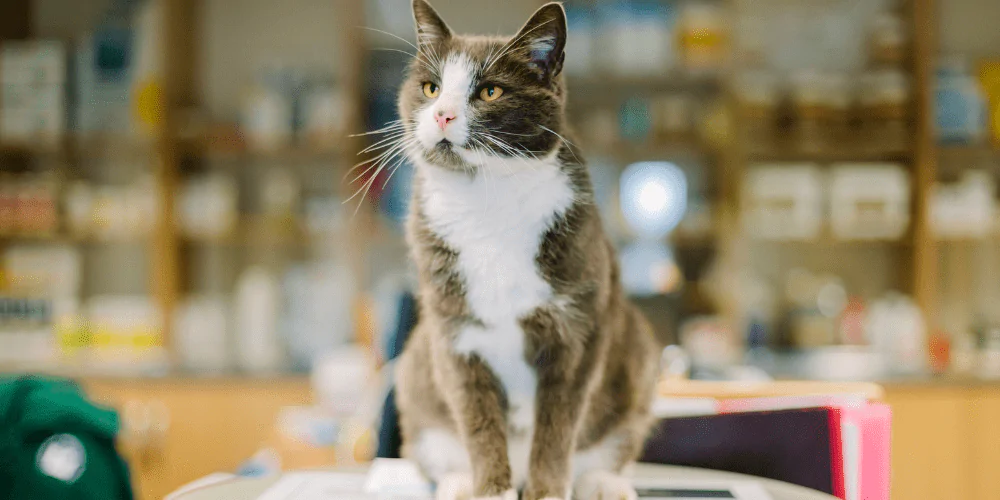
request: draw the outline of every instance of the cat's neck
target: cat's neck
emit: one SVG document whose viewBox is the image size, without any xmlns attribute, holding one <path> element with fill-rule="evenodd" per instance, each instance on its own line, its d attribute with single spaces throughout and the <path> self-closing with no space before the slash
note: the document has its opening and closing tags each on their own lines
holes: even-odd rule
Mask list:
<svg viewBox="0 0 1000 500">
<path fill-rule="evenodd" d="M 571 181 L 554 154 L 535 160 L 513 160 L 495 165 L 490 164 L 471 173 L 442 168 L 426 164 L 418 165 L 414 197 L 421 211 L 431 224 L 439 229 L 448 227 L 468 229 L 469 224 L 489 224 L 498 229 L 507 228 L 513 229 L 516 225 L 536 221 L 548 220 L 569 208 L 577 197 Z"/>
</svg>

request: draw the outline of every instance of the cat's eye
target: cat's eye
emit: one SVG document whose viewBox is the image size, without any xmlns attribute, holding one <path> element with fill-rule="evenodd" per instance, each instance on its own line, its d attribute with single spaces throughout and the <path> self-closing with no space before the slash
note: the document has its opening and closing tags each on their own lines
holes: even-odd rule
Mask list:
<svg viewBox="0 0 1000 500">
<path fill-rule="evenodd" d="M 498 99 L 504 92 L 502 88 L 498 86 L 494 85 L 490 85 L 483 88 L 480 92 L 480 98 L 485 101 L 489 102 Z"/>
<path fill-rule="evenodd" d="M 429 98 L 435 98 L 439 95 L 440 89 L 438 85 L 432 82 L 425 82 L 422 87 L 424 95 Z"/>
</svg>

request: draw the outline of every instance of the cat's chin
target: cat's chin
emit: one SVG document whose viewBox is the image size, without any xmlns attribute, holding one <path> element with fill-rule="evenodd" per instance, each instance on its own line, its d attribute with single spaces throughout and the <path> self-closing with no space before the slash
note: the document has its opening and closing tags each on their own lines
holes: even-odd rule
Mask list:
<svg viewBox="0 0 1000 500">
<path fill-rule="evenodd" d="M 451 143 L 442 142 L 436 145 L 432 148 L 421 151 L 422 158 L 426 163 L 450 170 L 463 171 L 469 172 L 476 169 L 476 165 L 472 163 L 475 154 Z"/>
</svg>

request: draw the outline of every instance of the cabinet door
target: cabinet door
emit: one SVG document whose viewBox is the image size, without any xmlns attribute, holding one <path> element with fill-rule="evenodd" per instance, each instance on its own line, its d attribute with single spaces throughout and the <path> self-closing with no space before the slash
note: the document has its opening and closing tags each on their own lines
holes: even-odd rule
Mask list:
<svg viewBox="0 0 1000 500">
<path fill-rule="evenodd" d="M 151 443 L 151 449 L 126 451 L 135 479 L 137 492 L 142 500 L 159 500 L 179 486 L 214 472 L 231 471 L 257 451 L 272 432 L 277 415 L 282 407 L 311 404 L 312 396 L 306 380 L 192 380 L 175 381 L 98 382 L 85 385 L 93 398 L 122 410 L 129 401 L 136 401 L 163 408 L 169 421 L 162 439 Z"/>
<path fill-rule="evenodd" d="M 973 496 L 973 458 L 970 446 L 976 438 L 970 419 L 974 395 L 971 390 L 960 388 L 930 387 L 906 387 L 888 388 L 886 398 L 893 411 L 892 432 L 892 500 L 940 500 L 974 498 L 998 498 Z"/>
</svg>

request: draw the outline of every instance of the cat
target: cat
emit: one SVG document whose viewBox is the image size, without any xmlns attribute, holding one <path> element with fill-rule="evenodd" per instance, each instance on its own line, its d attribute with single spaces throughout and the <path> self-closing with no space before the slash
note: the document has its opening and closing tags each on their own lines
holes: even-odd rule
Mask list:
<svg viewBox="0 0 1000 500">
<path fill-rule="evenodd" d="M 396 149 L 403 152 L 415 166 L 407 239 L 418 273 L 419 320 L 397 363 L 396 379 L 404 457 L 414 460 L 437 485 L 438 499 L 476 498 L 525 499 L 627 500 L 637 498 L 622 469 L 636 459 L 649 430 L 659 348 L 647 321 L 627 299 L 621 286 L 615 250 L 603 231 L 587 169 L 570 137 L 565 116 L 566 87 L 562 73 L 567 32 L 564 8 L 556 2 L 542 6 L 515 36 L 509 38 L 456 35 L 425 0 L 412 1 L 417 33 L 417 53 L 399 93 Z"/>
</svg>

